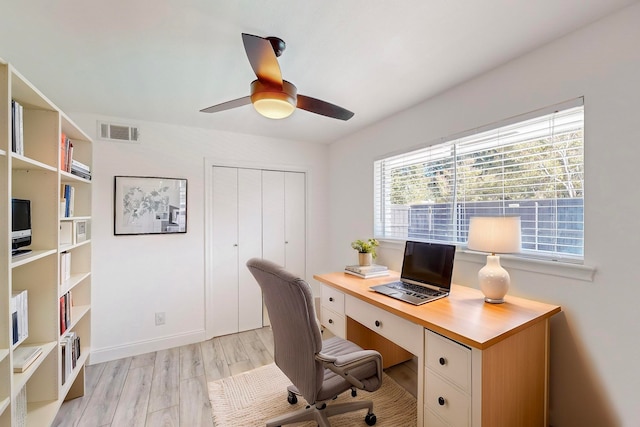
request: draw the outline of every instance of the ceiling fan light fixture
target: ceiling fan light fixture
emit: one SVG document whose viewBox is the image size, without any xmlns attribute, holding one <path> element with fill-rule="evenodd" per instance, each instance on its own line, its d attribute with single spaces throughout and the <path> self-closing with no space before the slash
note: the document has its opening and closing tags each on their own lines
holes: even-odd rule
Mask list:
<svg viewBox="0 0 640 427">
<path fill-rule="evenodd" d="M 252 92 L 251 99 L 253 105 L 256 111 L 265 117 L 272 119 L 282 119 L 290 116 L 296 108 L 297 102 L 297 91 L 294 85 L 290 84 L 289 82 L 283 81 L 282 89 L 268 85 L 257 80 L 251 83 Z"/>
<path fill-rule="evenodd" d="M 295 105 L 293 105 L 287 100 L 283 99 L 279 99 L 279 97 L 264 97 L 253 102 L 253 105 L 256 111 L 265 117 L 272 119 L 282 119 L 291 115 L 295 109 Z"/>
</svg>

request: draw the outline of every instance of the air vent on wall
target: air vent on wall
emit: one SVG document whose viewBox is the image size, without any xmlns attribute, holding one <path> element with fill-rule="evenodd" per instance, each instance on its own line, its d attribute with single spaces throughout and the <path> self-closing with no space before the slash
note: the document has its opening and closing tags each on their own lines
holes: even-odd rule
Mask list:
<svg viewBox="0 0 640 427">
<path fill-rule="evenodd" d="M 100 139 L 121 142 L 133 142 L 131 143 L 139 142 L 139 131 L 138 127 L 127 125 L 98 122 Z"/>
</svg>

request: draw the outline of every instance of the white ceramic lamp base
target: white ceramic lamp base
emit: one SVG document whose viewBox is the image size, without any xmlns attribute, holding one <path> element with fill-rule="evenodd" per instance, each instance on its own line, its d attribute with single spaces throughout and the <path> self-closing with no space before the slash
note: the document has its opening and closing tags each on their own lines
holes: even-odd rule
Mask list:
<svg viewBox="0 0 640 427">
<path fill-rule="evenodd" d="M 501 267 L 499 255 L 487 255 L 487 264 L 478 272 L 479 285 L 481 290 L 485 296 L 485 302 L 497 304 L 504 302 L 504 297 L 507 293 L 510 285 L 510 277 L 507 271 Z"/>
</svg>

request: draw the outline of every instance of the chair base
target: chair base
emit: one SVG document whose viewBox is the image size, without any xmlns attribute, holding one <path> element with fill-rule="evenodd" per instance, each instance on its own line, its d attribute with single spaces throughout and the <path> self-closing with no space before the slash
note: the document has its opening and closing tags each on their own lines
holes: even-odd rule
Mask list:
<svg viewBox="0 0 640 427">
<path fill-rule="evenodd" d="M 277 427 L 288 424 L 305 421 L 316 421 L 319 427 L 330 427 L 329 417 L 358 410 L 364 409 L 368 410 L 367 414 L 373 414 L 373 401 L 357 401 L 331 405 L 325 405 L 325 403 L 316 403 L 316 405 L 308 405 L 304 408 L 294 412 L 277 417 L 267 421 L 266 427 Z"/>
</svg>

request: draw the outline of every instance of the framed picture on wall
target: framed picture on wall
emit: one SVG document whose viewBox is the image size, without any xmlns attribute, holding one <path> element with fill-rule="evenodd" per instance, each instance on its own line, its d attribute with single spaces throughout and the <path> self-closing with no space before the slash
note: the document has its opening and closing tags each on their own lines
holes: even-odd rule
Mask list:
<svg viewBox="0 0 640 427">
<path fill-rule="evenodd" d="M 114 235 L 166 234 L 179 233 L 186 233 L 187 227 L 187 180 L 177 178 L 127 176 L 114 176 Z"/>
</svg>

